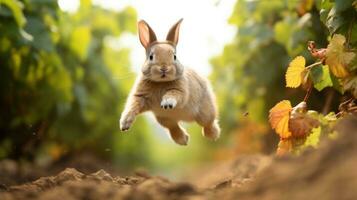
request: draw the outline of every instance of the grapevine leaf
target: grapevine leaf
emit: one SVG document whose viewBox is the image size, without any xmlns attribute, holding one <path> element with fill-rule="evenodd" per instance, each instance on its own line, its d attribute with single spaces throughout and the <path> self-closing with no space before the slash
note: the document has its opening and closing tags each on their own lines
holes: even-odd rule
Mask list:
<svg viewBox="0 0 357 200">
<path fill-rule="evenodd" d="M 333 7 L 333 3 L 331 2 L 329 1 L 331 0 L 322 0 L 321 3 L 320 7 L 321 5 L 321 9 L 328 9 L 328 10 L 332 8 Z"/>
<path fill-rule="evenodd" d="M 17 24 L 20 28 L 23 28 L 26 22 L 26 19 L 22 11 L 23 4 L 20 1 L 16 0 L 1 0 L 0 3 L 0 7 L 2 3 L 3 4 L 7 6 L 10 9 Z"/>
<path fill-rule="evenodd" d="M 291 132 L 293 137 L 303 137 L 309 134 L 312 128 L 319 126 L 319 122 L 315 119 L 306 114 L 307 112 L 307 106 L 306 102 L 303 101 L 293 108 L 291 112 L 289 124 L 289 129 Z"/>
<path fill-rule="evenodd" d="M 346 43 L 346 39 L 343 35 L 337 34 L 335 34 L 331 40 L 327 48 L 326 55 L 326 63 L 329 67 L 331 71 L 336 77 L 341 78 L 348 76 L 349 74 L 348 70 L 346 69 L 347 65 L 351 62 L 355 55 L 353 52 L 346 52 L 344 46 L 345 41 Z"/>
<path fill-rule="evenodd" d="M 73 52 L 77 54 L 80 59 L 83 60 L 87 58 L 91 40 L 92 36 L 91 34 L 91 30 L 89 26 L 79 26 L 72 32 L 71 39 L 70 47 Z"/>
<path fill-rule="evenodd" d="M 330 33 L 333 34 L 339 29 L 347 25 L 346 19 L 345 21 L 344 18 L 341 13 L 336 12 L 336 8 L 334 7 L 331 8 L 329 12 L 327 18 L 326 22 L 326 26 L 328 27 Z"/>
<path fill-rule="evenodd" d="M 289 123 L 290 113 L 292 109 L 290 101 L 286 100 L 283 100 L 274 106 L 270 111 L 269 117 L 269 121 L 272 127 L 281 138 L 287 138 L 291 136 L 291 132 L 289 130 Z"/>
<path fill-rule="evenodd" d="M 344 91 L 350 91 L 352 95 L 356 98 L 357 98 L 357 77 L 352 77 L 354 78 L 350 78 L 345 81 L 343 87 Z"/>
<path fill-rule="evenodd" d="M 331 74 L 330 75 L 333 85 L 333 88 L 342 94 L 344 94 L 343 85 L 342 87 L 341 79 L 338 79 L 335 75 Z"/>
<path fill-rule="evenodd" d="M 304 71 L 305 67 L 305 58 L 301 56 L 298 56 L 292 61 L 290 63 L 285 76 L 286 80 L 286 87 L 295 88 L 299 87 L 302 81 L 302 72 Z"/>
<path fill-rule="evenodd" d="M 325 24 L 326 24 L 329 12 L 329 9 L 324 9 L 323 7 L 320 11 L 320 20 Z"/>
<path fill-rule="evenodd" d="M 293 137 L 303 137 L 308 135 L 311 131 L 311 130 L 319 125 L 319 122 L 315 119 L 310 117 L 304 113 L 295 113 L 294 115 L 293 113 L 289 122 L 289 129 L 291 132 Z"/>
<path fill-rule="evenodd" d="M 342 0 L 338 1 L 335 1 L 335 4 L 336 12 L 342 12 L 346 10 L 351 7 L 352 7 L 353 1 L 355 0 Z"/>
<path fill-rule="evenodd" d="M 309 116 L 314 118 L 315 119 L 319 119 L 319 113 L 317 111 L 313 110 L 308 110 L 307 113 Z"/>
<path fill-rule="evenodd" d="M 349 63 L 349 66 L 348 66 L 351 71 L 357 70 L 357 56 L 355 56 L 353 60 Z M 356 42 L 357 40 L 357 29 L 356 31 Z"/>
<path fill-rule="evenodd" d="M 333 86 L 333 85 L 330 74 L 329 69 L 327 65 L 319 65 L 312 68 L 311 68 L 310 72 L 310 76 L 314 84 L 314 87 L 319 91 L 320 91 L 327 87 Z"/>
<path fill-rule="evenodd" d="M 28 38 L 34 42 L 29 43 L 34 47 L 40 50 L 45 50 L 49 52 L 53 52 L 55 47 L 54 47 L 51 36 L 47 27 L 46 26 L 40 19 L 32 17 L 29 17 L 28 20 L 27 24 L 25 25 L 24 29 L 26 33 L 30 34 L 30 38 Z M 23 36 L 26 37 L 26 34 Z"/>
<path fill-rule="evenodd" d="M 330 122 L 335 122 L 337 120 L 336 115 L 334 112 L 331 112 L 329 113 L 323 117 L 324 119 L 327 123 Z"/>
<path fill-rule="evenodd" d="M 308 135 L 304 144 L 305 147 L 310 146 L 314 147 L 316 148 L 319 143 L 320 139 L 321 131 L 321 126 L 317 126 L 319 127 L 314 128 L 311 130 L 311 134 Z"/>
<path fill-rule="evenodd" d="M 291 132 L 289 130 L 289 116 L 284 116 L 280 121 L 275 129 L 278 134 L 283 138 L 287 138 L 291 136 Z"/>
</svg>

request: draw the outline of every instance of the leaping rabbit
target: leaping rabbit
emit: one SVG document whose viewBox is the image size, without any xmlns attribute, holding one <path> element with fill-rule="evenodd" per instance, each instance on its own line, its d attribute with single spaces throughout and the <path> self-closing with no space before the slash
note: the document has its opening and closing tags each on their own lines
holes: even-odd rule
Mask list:
<svg viewBox="0 0 357 200">
<path fill-rule="evenodd" d="M 181 18 L 169 31 L 165 41 L 158 41 L 154 32 L 144 20 L 138 21 L 139 39 L 146 51 L 146 60 L 142 68 L 142 72 L 137 79 L 130 93 L 120 120 L 120 129 L 124 131 L 128 130 L 138 114 L 147 111 L 152 111 L 160 124 L 168 129 L 173 140 L 178 144 L 183 145 L 187 145 L 189 137 L 186 131 L 179 124 L 180 121 L 195 121 L 203 127 L 203 135 L 211 139 L 216 140 L 220 135 L 220 129 L 217 120 L 217 111 L 214 94 L 208 81 L 203 77 L 191 69 L 185 67 L 180 63 L 176 54 L 176 48 L 179 38 L 179 30 L 182 20 Z"/>
</svg>

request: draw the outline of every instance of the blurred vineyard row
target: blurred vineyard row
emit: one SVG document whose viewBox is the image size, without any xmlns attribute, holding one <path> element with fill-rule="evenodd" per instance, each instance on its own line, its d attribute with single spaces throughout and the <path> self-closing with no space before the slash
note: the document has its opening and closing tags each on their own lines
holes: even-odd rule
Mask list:
<svg viewBox="0 0 357 200">
<path fill-rule="evenodd" d="M 1 62 L 0 97 L 1 116 L 0 123 L 0 157 L 39 159 L 39 162 L 45 162 L 49 159 L 56 159 L 70 152 L 93 150 L 102 155 L 107 151 L 112 151 L 107 155 L 119 158 L 125 155 L 127 165 L 138 160 L 144 163 L 148 158 L 144 156 L 148 146 L 144 144 L 150 140 L 140 133 L 131 136 L 132 144 L 119 139 L 118 120 L 123 102 L 131 86 L 133 79 L 114 79 L 130 72 L 129 49 L 121 48 L 114 48 L 109 44 L 111 39 L 120 37 L 123 33 L 136 34 L 136 13 L 133 8 L 128 7 L 119 12 L 105 10 L 87 0 L 82 0 L 78 12 L 71 14 L 60 11 L 56 0 L 28 0 L 24 1 L 10 0 L 0 0 L 0 58 Z M 132 132 L 147 128 L 145 122 L 141 118 Z M 142 146 L 135 151 L 131 151 L 133 143 L 139 140 Z"/>
<path fill-rule="evenodd" d="M 308 50 L 308 42 L 313 41 L 317 48 L 325 48 L 334 33 L 347 36 L 347 45 L 355 46 L 357 41 L 356 10 L 357 1 L 351 0 L 336 1 L 330 0 L 275 0 L 269 1 L 262 0 L 260 1 L 237 1 L 234 11 L 229 22 L 238 28 L 234 40 L 224 48 L 224 52 L 210 61 L 214 67 L 212 77 L 219 100 L 221 112 L 221 123 L 226 132 L 232 132 L 235 139 L 231 140 L 235 150 L 223 150 L 222 155 L 227 155 L 227 151 L 232 154 L 263 151 L 270 152 L 277 143 L 277 138 L 267 122 L 269 110 L 278 102 L 284 99 L 289 99 L 295 105 L 303 100 L 306 90 L 285 89 L 285 73 L 290 61 L 298 55 L 305 57 L 307 65 L 314 63 L 315 59 Z M 331 73 L 331 77 L 334 89 L 325 84 L 323 88 L 318 88 L 321 92 L 314 89 L 309 99 L 308 108 L 326 114 L 333 111 L 337 111 L 338 105 L 345 97 L 340 96 L 344 92 L 341 86 L 341 82 Z M 354 77 L 353 72 L 349 75 Z"/>
</svg>

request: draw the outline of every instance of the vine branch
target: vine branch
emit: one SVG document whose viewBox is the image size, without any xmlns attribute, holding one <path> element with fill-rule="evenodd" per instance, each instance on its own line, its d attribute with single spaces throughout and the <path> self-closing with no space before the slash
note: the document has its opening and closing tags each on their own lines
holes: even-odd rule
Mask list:
<svg viewBox="0 0 357 200">
<path fill-rule="evenodd" d="M 311 94 L 312 90 L 312 84 L 311 84 L 308 89 L 303 101 L 306 102 L 307 102 L 307 101 Z"/>
<path fill-rule="evenodd" d="M 322 61 L 320 61 L 315 63 L 314 63 L 306 67 L 307 70 L 308 68 L 308 70 L 315 66 L 322 64 Z"/>
</svg>

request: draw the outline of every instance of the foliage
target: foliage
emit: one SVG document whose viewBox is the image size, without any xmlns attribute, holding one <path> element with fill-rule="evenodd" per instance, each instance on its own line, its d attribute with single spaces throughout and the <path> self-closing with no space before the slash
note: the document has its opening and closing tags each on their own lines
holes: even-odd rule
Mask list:
<svg viewBox="0 0 357 200">
<path fill-rule="evenodd" d="M 315 3 L 310 1 L 293 1 L 276 0 L 272 1 L 237 1 L 229 22 L 238 28 L 234 39 L 230 44 L 226 45 L 222 54 L 212 59 L 213 71 L 212 76 L 213 84 L 217 93 L 223 132 L 228 133 L 237 133 L 240 128 L 244 127 L 244 123 L 248 120 L 252 123 L 263 125 L 267 127 L 267 114 L 270 107 L 288 95 L 296 94 L 298 97 L 300 93 L 289 90 L 284 90 L 284 76 L 285 68 L 291 56 L 296 56 L 301 53 L 308 56 L 309 52 L 305 49 L 306 43 L 310 40 L 314 40 L 319 44 L 326 44 L 326 39 L 327 32 L 322 28 L 323 26 L 319 18 L 319 14 L 315 7 Z M 261 135 L 260 141 L 272 141 L 272 139 L 267 140 L 267 136 Z M 235 141 L 236 145 L 248 145 L 241 143 L 244 141 Z M 305 62 L 310 62 L 311 58 L 307 57 Z M 318 95 L 313 97 L 318 100 Z"/>
<path fill-rule="evenodd" d="M 281 138 L 288 138 L 291 136 L 291 132 L 290 132 L 288 127 L 290 118 L 289 116 L 292 109 L 290 101 L 284 100 L 275 105 L 270 111 L 269 120 L 271 124 L 272 128 L 274 128 L 276 130 L 277 134 L 279 134 Z"/>
<path fill-rule="evenodd" d="M 290 63 L 285 76 L 286 78 L 286 87 L 297 88 L 302 82 L 304 78 L 303 73 L 303 72 L 305 68 L 305 58 L 301 56 L 298 56 Z"/>
<path fill-rule="evenodd" d="M 356 40 L 354 31 L 355 21 L 357 15 L 357 11 L 352 1 L 338 1 L 329 3 L 329 14 L 325 23 L 329 29 L 331 37 L 329 44 L 326 48 L 317 49 L 313 41 L 309 43 L 309 49 L 312 55 L 317 60 L 312 64 L 306 67 L 304 62 L 297 63 L 297 60 L 304 60 L 303 56 L 298 56 L 290 63 L 286 73 L 286 83 L 287 87 L 297 87 L 304 83 L 308 85 L 308 90 L 304 101 L 292 109 L 284 113 L 284 117 L 290 119 L 290 123 L 283 128 L 285 128 L 282 132 L 274 122 L 277 120 L 283 121 L 274 113 L 278 113 L 281 103 L 279 103 L 271 109 L 270 121 L 272 126 L 280 136 L 280 142 L 277 149 L 278 154 L 283 154 L 287 152 L 298 152 L 302 149 L 308 146 L 312 146 L 316 147 L 320 139 L 324 136 L 333 134 L 334 132 L 332 128 L 336 120 L 348 114 L 356 111 L 354 102 L 357 97 L 354 93 L 356 89 L 356 85 L 350 84 L 350 80 L 355 79 L 356 75 L 357 63 L 352 61 L 356 58 L 355 48 L 357 44 L 352 41 Z M 340 112 L 336 115 L 333 113 L 324 116 L 314 111 L 307 111 L 307 101 L 311 90 L 313 86 L 320 91 L 326 87 L 334 86 L 335 89 L 342 93 L 351 91 L 351 98 L 348 102 L 347 108 L 341 108 L 344 103 L 340 105 Z M 340 16 L 345 15 L 347 16 L 335 23 L 329 22 L 334 18 Z M 294 123 L 297 119 L 295 110 L 299 110 L 299 123 Z M 304 81 L 300 81 L 304 74 L 311 74 Z M 322 1 L 322 6 L 327 3 Z M 291 103 L 285 100 L 285 102 Z"/>
<path fill-rule="evenodd" d="M 283 139 L 280 143 L 279 149 L 290 149 L 305 142 L 300 139 L 293 142 L 286 139 L 294 136 L 294 131 L 286 128 L 292 123 L 298 124 L 295 131 L 298 135 L 308 132 L 314 132 L 314 136 L 318 135 L 317 121 L 321 124 L 321 119 L 325 124 L 322 114 L 310 116 L 312 112 L 304 108 L 292 117 L 292 112 L 296 107 L 291 108 L 291 112 L 287 113 L 289 103 L 295 105 L 300 103 L 305 89 L 309 91 L 309 107 L 326 112 L 326 107 L 335 112 L 338 106 L 338 97 L 346 90 L 356 93 L 354 73 L 356 59 L 354 55 L 355 51 L 357 27 L 355 23 L 356 11 L 352 4 L 356 5 L 355 1 L 306 0 L 302 1 L 237 1 L 234 11 L 230 19 L 230 23 L 237 27 L 237 33 L 232 43 L 226 45 L 222 54 L 212 59 L 211 62 L 214 67 L 212 77 L 215 89 L 218 93 L 218 100 L 221 111 L 221 119 L 225 131 L 234 133 L 243 126 L 246 120 L 242 120 L 243 113 L 250 113 L 246 118 L 253 122 L 266 125 L 267 113 L 272 108 L 271 116 L 285 114 L 279 124 L 275 117 L 271 118 L 272 126 Z M 283 89 L 284 84 L 291 89 L 301 86 L 303 90 Z M 242 145 L 242 141 L 235 141 L 237 146 Z M 334 93 L 329 87 L 333 87 L 339 94 Z M 326 96 L 336 97 L 331 100 L 326 99 Z M 321 128 L 321 133 L 325 132 L 328 128 Z M 311 141 L 313 137 L 308 140 L 312 145 L 317 143 Z M 312 85 L 317 91 L 309 90 Z M 287 98 L 291 101 L 280 101 Z M 273 112 L 280 109 L 281 113 Z M 275 106 L 275 102 L 280 102 Z"/>
<path fill-rule="evenodd" d="M 119 132 L 117 122 L 128 91 L 128 85 L 132 84 L 134 77 L 127 79 L 118 79 L 114 78 L 132 73 L 129 68 L 129 50 L 124 48 L 114 48 L 106 41 L 120 37 L 125 32 L 135 34 L 136 14 L 134 8 L 128 7 L 119 12 L 110 11 L 94 5 L 88 0 L 82 0 L 81 5 L 78 12 L 71 14 L 63 12 L 58 8 L 57 1 L 45 1 L 29 0 L 25 1 L 11 0 L 0 0 L 0 33 L 1 87 L 0 102 L 2 113 L 0 122 L 1 142 L 0 157 L 34 157 L 41 162 L 50 159 L 56 159 L 66 154 L 78 151 L 88 150 L 123 161 L 122 165 L 129 165 L 136 162 L 147 163 L 150 159 L 143 154 L 149 151 L 148 138 L 142 134 L 132 135 L 130 140 L 125 140 L 118 138 Z M 139 119 L 133 131 L 138 132 L 145 132 L 147 127 L 142 119 Z M 132 151 L 132 141 L 142 140 L 142 148 Z"/>
</svg>

